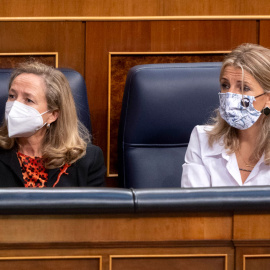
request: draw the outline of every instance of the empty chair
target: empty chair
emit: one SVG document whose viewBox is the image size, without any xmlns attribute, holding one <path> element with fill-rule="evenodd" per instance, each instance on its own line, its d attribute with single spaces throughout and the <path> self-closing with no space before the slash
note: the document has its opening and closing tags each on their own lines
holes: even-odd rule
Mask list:
<svg viewBox="0 0 270 270">
<path fill-rule="evenodd" d="M 121 117 L 120 121 L 118 142 L 119 176 L 122 185 L 127 188 L 150 188 L 181 187 L 182 165 L 192 129 L 198 124 L 205 124 L 211 115 L 214 109 L 218 107 L 219 77 L 221 63 L 181 63 L 179 64 L 155 64 L 135 66 L 128 72 L 123 100 Z"/>
</svg>

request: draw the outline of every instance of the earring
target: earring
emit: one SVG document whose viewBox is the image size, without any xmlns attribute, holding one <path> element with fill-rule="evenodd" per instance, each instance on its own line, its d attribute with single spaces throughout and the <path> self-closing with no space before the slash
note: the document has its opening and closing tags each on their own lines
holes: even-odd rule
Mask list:
<svg viewBox="0 0 270 270">
<path fill-rule="evenodd" d="M 50 129 L 50 124 L 49 122 L 46 126 L 47 129 Z"/>
<path fill-rule="evenodd" d="M 262 109 L 261 113 L 265 114 L 266 116 L 270 114 L 270 108 L 268 106 L 266 107 L 263 109 Z"/>
</svg>

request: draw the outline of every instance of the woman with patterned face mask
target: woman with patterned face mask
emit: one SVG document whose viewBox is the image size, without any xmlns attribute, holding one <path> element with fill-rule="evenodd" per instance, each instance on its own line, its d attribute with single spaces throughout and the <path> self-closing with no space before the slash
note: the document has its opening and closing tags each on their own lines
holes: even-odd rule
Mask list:
<svg viewBox="0 0 270 270">
<path fill-rule="evenodd" d="M 0 187 L 35 187 L 39 188 L 48 187 L 102 186 L 104 185 L 105 167 L 102 152 L 100 148 L 90 143 L 90 136 L 87 130 L 78 120 L 75 105 L 69 84 L 63 73 L 56 69 L 37 62 L 22 63 L 13 73 L 10 80 L 8 98 L 6 103 L 4 124 L 0 128 L 0 172 L 1 176 Z"/>
<path fill-rule="evenodd" d="M 182 181 L 181 182 L 182 187 L 195 187 L 268 185 L 270 184 L 270 73 L 270 50 L 261 46 L 252 44 L 242 44 L 225 57 L 221 70 L 220 77 L 220 84 L 221 86 L 219 94 L 220 105 L 215 117 L 211 120 L 212 125 L 202 126 L 196 126 L 192 132 L 183 167 Z"/>
</svg>

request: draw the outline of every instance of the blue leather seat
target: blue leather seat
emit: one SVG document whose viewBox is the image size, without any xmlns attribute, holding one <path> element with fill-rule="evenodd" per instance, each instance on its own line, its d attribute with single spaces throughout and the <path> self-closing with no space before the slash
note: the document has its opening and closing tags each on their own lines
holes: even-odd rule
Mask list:
<svg viewBox="0 0 270 270">
<path fill-rule="evenodd" d="M 87 92 L 85 83 L 84 79 L 81 74 L 74 70 L 70 69 L 59 69 L 66 77 L 68 79 L 72 92 L 75 102 L 78 116 L 80 120 L 88 129 L 91 133 L 91 125 L 89 109 L 87 96 Z M 0 121 L 2 121 L 4 116 L 5 106 L 6 101 L 8 96 L 8 88 L 10 76 L 12 72 L 12 69 L 0 69 Z"/>
<path fill-rule="evenodd" d="M 120 121 L 118 142 L 119 176 L 123 186 L 127 188 L 147 188 L 180 187 L 181 183 L 182 167 L 191 132 L 195 125 L 206 123 L 213 111 L 218 107 L 219 77 L 221 63 L 183 63 L 179 64 L 156 64 L 135 66 L 128 72 L 123 100 L 121 117 Z"/>
</svg>

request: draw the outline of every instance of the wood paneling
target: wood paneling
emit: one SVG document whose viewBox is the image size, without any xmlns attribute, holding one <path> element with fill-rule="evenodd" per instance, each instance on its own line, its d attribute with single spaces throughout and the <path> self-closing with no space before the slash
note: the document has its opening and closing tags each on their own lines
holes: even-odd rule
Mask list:
<svg viewBox="0 0 270 270">
<path fill-rule="evenodd" d="M 85 41 L 85 24 L 81 22 L 0 22 L 0 53 L 16 53 L 21 52 L 25 53 L 38 52 L 59 52 L 59 67 L 67 67 L 72 68 L 84 75 Z"/>
<path fill-rule="evenodd" d="M 99 259 L 90 258 L 84 257 L 71 257 L 67 256 L 59 257 L 50 256 L 46 257 L 5 257 L 0 258 L 0 269 L 11 270 L 15 269 L 18 270 L 41 269 L 47 269 L 68 270 L 78 269 L 83 270 L 100 270 L 101 268 Z"/>
<path fill-rule="evenodd" d="M 245 256 L 244 259 L 244 266 L 243 270 L 251 270 L 256 269 L 265 270 L 270 269 L 270 254 L 266 255 L 253 255 Z"/>
<path fill-rule="evenodd" d="M 261 0 L 258 2 L 250 0 L 229 0 L 225 1 L 207 0 L 194 0 L 191 4 L 190 0 L 105 0 L 76 0 L 78 1 L 70 0 L 1 0 L 0 17 L 16 17 L 49 16 L 175 16 L 206 15 L 269 15 L 270 13 L 269 0 Z"/>
<path fill-rule="evenodd" d="M 24 216 L 8 215 L 0 216 L 0 267 L 4 269 L 17 269 L 17 262 L 19 269 L 50 269 L 57 265 L 56 269 L 67 269 L 64 265 L 70 265 L 74 268 L 87 269 L 87 267 L 97 269 L 100 261 L 103 270 L 124 269 L 164 269 L 166 264 L 171 269 L 203 269 L 226 269 L 231 270 L 256 269 L 265 270 L 269 268 L 270 243 L 269 236 L 266 240 L 266 233 L 257 233 L 269 227 L 269 214 L 265 212 L 251 213 L 228 213 L 207 212 L 199 214 L 191 213 L 146 214 L 82 215 L 34 215 Z M 249 233 L 244 234 L 239 229 L 242 225 Z M 10 260 L 10 265 L 6 262 Z"/>
<path fill-rule="evenodd" d="M 101 147 L 106 157 L 107 154 L 107 129 L 108 107 L 108 62 L 109 52 L 168 52 L 191 51 L 218 51 L 229 50 L 244 42 L 249 42 L 256 43 L 258 38 L 257 35 L 257 25 L 256 21 L 152 21 L 140 21 L 136 22 L 86 22 L 86 66 L 85 75 L 91 112 L 91 116 L 93 131 L 93 141 Z"/>
<path fill-rule="evenodd" d="M 257 43 L 257 36 L 256 21 L 162 21 L 164 22 L 153 21 L 151 24 L 151 51 L 199 51 L 230 50 L 242 43 L 245 42 Z"/>
<path fill-rule="evenodd" d="M 198 269 L 203 270 L 227 270 L 227 260 L 226 255 L 221 255 L 213 256 L 205 254 L 207 255 L 181 256 L 153 256 L 149 257 L 145 256 L 132 257 L 124 256 L 121 258 L 112 258 L 112 270 L 125 270 L 123 269 L 136 270 L 138 269 L 143 270 L 162 270 L 166 269 L 175 270 L 183 269 L 188 270 Z"/>
<path fill-rule="evenodd" d="M 149 22 L 91 22 L 86 24 L 86 71 L 85 75 L 87 88 L 89 93 L 89 105 L 91 109 L 91 116 L 93 132 L 93 141 L 100 146 L 106 155 L 107 139 L 107 124 L 108 102 L 108 59 L 110 51 L 151 51 L 151 39 L 150 34 L 151 30 L 151 26 Z"/>
<path fill-rule="evenodd" d="M 91 269 L 96 269 L 98 262 L 98 258 L 84 258 L 84 256 L 100 256 L 103 270 L 113 270 L 114 266 L 110 269 L 110 256 L 118 257 L 122 255 L 128 257 L 142 255 L 152 255 L 155 260 L 144 260 L 145 266 L 168 262 L 171 266 L 176 267 L 178 261 L 172 257 L 178 258 L 181 265 L 188 263 L 190 256 L 194 259 L 190 263 L 191 269 L 198 269 L 196 263 L 215 265 L 220 269 L 220 265 L 224 266 L 224 259 L 228 260 L 228 270 L 232 270 L 234 262 L 233 255 L 233 247 L 231 243 L 232 233 L 232 215 L 228 213 L 209 213 L 193 214 L 189 213 L 171 214 L 147 214 L 143 215 L 133 214 L 69 215 L 32 215 L 26 216 L 10 215 L 0 216 L 0 265 L 9 266 L 3 258 L 10 260 L 10 268 L 17 269 L 15 264 L 21 262 L 18 269 L 61 269 L 70 262 L 73 268 L 82 269 L 87 266 Z M 132 260 L 129 262 L 121 261 L 117 269 L 133 269 L 134 265 L 138 265 L 139 261 Z M 166 255 L 167 259 L 163 258 L 161 263 L 160 257 Z M 127 263 L 130 267 L 123 267 L 123 263 Z M 51 256 L 57 256 L 58 258 L 47 259 Z M 71 258 L 77 255 L 81 258 Z M 20 261 L 18 257 L 23 257 Z"/>
<path fill-rule="evenodd" d="M 63 217 L 59 216 L 43 216 L 39 217 L 25 216 L 20 217 L 0 216 L 0 228 L 2 228 L 0 235 L 0 243 L 14 243 L 19 242 L 23 243 L 30 242 L 35 243 L 86 242 L 112 242 L 121 241 L 125 242 L 148 241 L 169 241 L 194 240 L 229 240 L 232 236 L 232 218 L 226 214 L 212 214 L 206 215 L 201 214 L 187 215 L 170 215 L 169 219 L 167 215 L 149 216 L 148 217 L 137 215 L 135 219 L 133 215 L 109 216 L 67 216 Z M 48 231 L 48 234 L 44 234 L 43 231 Z"/>
<path fill-rule="evenodd" d="M 257 2 L 257 3 L 251 0 L 235 0 L 219 1 L 211 0 L 203 1 L 197 0 L 192 2 L 192 4 L 187 0 L 174 0 L 168 1 L 164 0 L 164 14 L 177 16 L 175 15 L 231 15 L 257 15 L 262 14 L 269 15 L 270 8 L 268 0 L 264 0 Z"/>
<path fill-rule="evenodd" d="M 265 270 L 269 269 L 270 261 L 270 241 L 269 243 L 270 235 L 270 217 L 269 213 L 261 212 L 252 213 L 235 213 L 233 221 L 234 227 L 233 232 L 236 249 L 235 257 L 236 263 L 236 270 L 241 269 L 247 270 L 256 269 Z"/>
<path fill-rule="evenodd" d="M 235 262 L 236 262 L 235 269 L 243 270 L 247 270 L 247 269 L 251 270 L 255 269 L 262 270 L 268 270 L 270 266 L 269 267 L 270 255 L 270 249 L 269 244 L 270 246 L 269 240 L 264 243 L 259 240 L 255 240 L 257 241 L 250 242 L 246 241 L 246 244 L 242 243 L 240 247 L 236 243 Z"/>
<path fill-rule="evenodd" d="M 259 44 L 261 44 L 263 46 L 270 48 L 270 20 L 264 20 L 260 21 L 260 40 Z"/>
<path fill-rule="evenodd" d="M 258 213 L 250 214 L 246 213 L 248 214 L 235 214 L 234 219 L 234 239 L 237 240 L 241 240 L 246 239 L 250 240 L 259 239 L 264 240 L 262 239 L 269 240 L 270 238 L 270 214 L 266 213 L 262 213 L 260 214 Z"/>
<path fill-rule="evenodd" d="M 198 267 L 198 263 L 208 269 L 224 269 L 224 261 L 227 257 L 227 264 L 228 270 L 234 269 L 238 270 L 249 269 L 260 269 L 265 270 L 269 268 L 270 241 L 269 235 L 269 214 L 264 212 L 260 213 L 225 213 L 207 212 L 198 214 L 194 213 L 168 214 L 147 214 L 83 215 L 38 215 L 20 216 L 8 215 L 0 216 L 0 266 L 10 267 L 17 263 L 23 260 L 18 269 L 36 269 L 39 264 L 50 269 L 55 265 L 60 269 L 71 262 L 72 267 L 83 269 L 89 267 L 98 268 L 98 263 L 102 261 L 103 269 L 138 269 L 140 265 L 151 269 L 156 266 L 170 265 L 171 269 L 177 269 L 178 264 L 185 269 L 186 264 L 192 269 L 204 269 Z M 110 258 L 113 267 L 110 268 Z M 10 260 L 10 265 L 6 262 Z"/>
<path fill-rule="evenodd" d="M 14 68 L 20 63 L 28 61 L 33 58 L 40 62 L 45 63 L 43 64 L 49 65 L 54 67 L 58 67 L 58 58 L 57 53 L 48 55 L 36 54 L 35 55 L 31 54 L 23 55 L 17 53 L 13 54 L 1 54 L 0 52 L 0 68 Z"/>
</svg>

